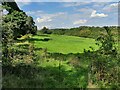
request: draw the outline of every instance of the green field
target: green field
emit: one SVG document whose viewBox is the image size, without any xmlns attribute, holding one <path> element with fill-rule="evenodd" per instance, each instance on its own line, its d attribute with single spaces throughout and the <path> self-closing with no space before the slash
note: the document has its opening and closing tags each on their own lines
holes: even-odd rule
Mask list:
<svg viewBox="0 0 120 90">
<path fill-rule="evenodd" d="M 14 72 L 18 71 L 19 73 L 11 74 L 11 70 L 9 66 L 8 68 L 10 69 L 7 75 L 3 78 L 4 82 L 4 87 L 24 87 L 29 88 L 27 87 L 38 88 L 86 88 L 95 88 L 100 86 L 93 84 L 90 81 L 90 77 L 87 75 L 91 72 L 90 71 L 91 62 L 98 60 L 107 60 L 111 62 L 109 63 L 114 63 L 108 59 L 114 59 L 114 57 L 112 58 L 108 58 L 102 57 L 99 55 L 96 56 L 96 54 L 94 55 L 93 53 L 89 54 L 85 52 L 84 53 L 84 49 L 88 50 L 92 50 L 93 49 L 89 48 L 90 46 L 97 50 L 100 48 L 94 43 L 96 43 L 95 39 L 90 38 L 86 38 L 74 36 L 61 35 L 49 34 L 38 34 L 33 36 L 27 37 L 30 35 L 26 35 L 22 37 L 17 41 L 15 43 L 13 47 L 22 55 L 19 59 L 17 56 L 17 60 L 13 60 L 12 64 L 16 66 L 18 68 L 13 69 L 14 67 L 11 68 L 15 71 Z M 35 61 L 33 65 L 31 62 L 31 66 L 26 66 L 30 64 L 29 62 L 32 59 L 30 58 L 35 58 Z M 35 46 L 34 47 L 34 52 L 35 56 L 34 57 L 33 52 L 31 52 L 31 45 Z M 30 53 L 32 53 L 33 57 L 32 57 Z M 26 63 L 24 67 L 23 63 Z M 118 66 L 116 65 L 111 68 Z M 92 57 L 90 56 L 88 55 L 92 55 Z M 107 63 L 102 62 L 105 64 Z M 26 75 L 27 73 L 27 76 L 23 76 Z"/>
<path fill-rule="evenodd" d="M 37 63 L 36 65 L 39 70 L 40 70 L 39 72 L 35 72 L 34 75 L 37 75 L 32 79 L 26 79 L 22 81 L 16 78 L 18 77 L 14 76 L 12 76 L 16 79 L 12 81 L 13 85 L 8 85 L 8 87 L 10 86 L 14 87 L 18 87 L 18 84 L 15 83 L 19 83 L 20 86 L 29 87 L 30 87 L 28 83 L 33 82 L 35 83 L 30 86 L 33 87 L 53 88 L 52 87 L 58 88 L 65 87 L 63 88 L 68 88 L 79 87 L 84 88 L 88 87 L 88 67 L 90 63 L 88 62 L 86 58 L 82 58 L 85 56 L 81 54 L 83 54 L 84 49 L 90 50 L 89 46 L 92 46 L 97 49 L 99 48 L 95 45 L 96 41 L 94 39 L 78 37 L 74 36 L 60 35 L 56 35 L 50 34 L 52 35 L 43 34 L 41 35 L 35 35 L 21 43 L 23 45 L 29 44 L 28 40 L 29 41 L 33 44 L 34 42 L 35 48 L 39 48 L 35 52 L 39 58 L 37 58 Z M 47 48 L 48 52 L 52 54 L 58 53 L 57 58 L 50 56 L 50 57 L 45 55 L 44 49 L 39 49 L 40 48 Z M 5 80 L 7 79 L 11 80 L 12 77 L 8 77 L 10 76 L 4 78 Z M 17 43 L 16 46 L 19 46 L 19 43 Z M 82 59 L 77 58 L 78 56 Z M 40 86 L 43 84 L 45 86 Z M 82 53 L 80 54 L 76 54 L 78 53 Z M 23 49 L 23 47 L 22 46 L 22 51 Z M 47 39 L 47 40 L 44 39 L 48 38 Z M 60 55 L 58 54 L 61 53 Z M 22 83 L 24 82 L 25 84 Z M 42 67 L 42 71 L 41 69 Z M 19 49 L 20 51 L 20 48 Z M 70 54 L 71 53 L 73 54 Z M 34 82 L 35 81 L 37 82 Z"/>
<path fill-rule="evenodd" d="M 98 47 L 95 43 L 97 42 L 93 39 L 89 38 L 78 37 L 74 36 L 58 35 L 41 35 L 37 36 L 38 35 L 34 36 L 30 39 L 34 41 L 36 47 L 39 48 L 47 48 L 47 51 L 53 53 L 61 53 L 65 54 L 72 53 L 83 53 L 84 51 L 84 49 L 88 50 L 92 50 L 89 48 L 90 46 L 93 47 L 96 51 L 98 48 Z M 46 42 L 45 39 L 48 39 Z"/>
<path fill-rule="evenodd" d="M 115 90 L 117 89 L 120 90 L 120 78 L 119 80 L 120 72 L 120 51 L 119 26 L 115 23 L 114 19 L 116 18 L 116 10 L 117 2 L 109 3 L 104 3 L 98 6 L 99 3 L 73 3 L 47 3 L 43 3 L 36 5 L 39 3 L 29 3 L 29 5 L 25 5 L 24 8 L 19 8 L 18 3 L 14 2 L 17 0 L 12 0 L 12 2 L 7 2 L 11 0 L 3 0 L 1 4 L 2 9 L 3 13 L 1 18 L 2 18 L 1 44 L 0 45 L 1 49 L 0 53 L 2 54 L 0 62 L 2 69 L 2 80 L 1 84 L 2 90 L 6 89 L 19 88 L 37 89 L 41 88 L 45 89 L 52 90 L 60 88 L 73 88 L 73 90 L 77 88 L 81 90 L 92 89 L 92 88 L 100 90 L 102 89 Z M 102 7 L 105 8 L 107 7 L 111 9 L 112 14 L 105 10 L 98 10 Z M 93 17 L 88 17 L 85 8 L 90 9 L 91 15 Z M 107 21 L 110 17 L 111 21 Z M 36 6 L 35 8 L 32 6 Z M 37 9 L 36 7 L 40 7 Z M 92 9 L 96 8 L 96 10 Z"/>
</svg>

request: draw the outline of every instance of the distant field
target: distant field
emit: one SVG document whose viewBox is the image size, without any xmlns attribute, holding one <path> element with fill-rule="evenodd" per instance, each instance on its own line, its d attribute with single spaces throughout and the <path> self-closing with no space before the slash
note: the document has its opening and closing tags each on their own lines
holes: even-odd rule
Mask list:
<svg viewBox="0 0 120 90">
<path fill-rule="evenodd" d="M 65 54 L 72 53 L 83 53 L 85 48 L 87 50 L 92 50 L 88 47 L 92 46 L 96 51 L 98 48 L 98 46 L 94 44 L 97 42 L 93 39 L 89 38 L 85 38 L 73 36 L 59 35 L 55 35 L 51 34 L 53 35 L 37 35 L 32 37 L 31 40 L 35 42 L 35 46 L 38 48 L 47 48 L 48 52 L 57 53 L 61 53 Z"/>
</svg>

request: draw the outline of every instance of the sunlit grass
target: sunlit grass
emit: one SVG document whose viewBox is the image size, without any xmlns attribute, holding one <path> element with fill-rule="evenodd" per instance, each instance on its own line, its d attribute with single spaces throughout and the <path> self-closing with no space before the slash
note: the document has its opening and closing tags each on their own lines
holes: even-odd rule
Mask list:
<svg viewBox="0 0 120 90">
<path fill-rule="evenodd" d="M 43 36 L 37 36 L 31 37 L 34 39 L 35 45 L 37 48 L 47 48 L 47 51 L 53 53 L 61 53 L 65 54 L 72 53 L 83 53 L 84 51 L 84 49 L 89 50 L 91 49 L 89 48 L 90 46 L 94 48 L 96 51 L 98 48 L 98 47 L 95 43 L 97 42 L 93 39 L 89 38 L 78 37 L 74 36 L 58 35 L 49 35 L 49 37 Z M 51 40 L 48 41 L 43 41 L 40 39 L 44 39 L 47 38 Z M 35 40 L 36 38 L 37 40 L 37 41 Z"/>
</svg>

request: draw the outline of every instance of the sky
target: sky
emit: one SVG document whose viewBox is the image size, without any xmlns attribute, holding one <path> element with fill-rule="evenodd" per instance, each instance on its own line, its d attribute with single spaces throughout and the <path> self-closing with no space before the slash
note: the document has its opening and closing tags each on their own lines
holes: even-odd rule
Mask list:
<svg viewBox="0 0 120 90">
<path fill-rule="evenodd" d="M 72 2 L 72 0 L 61 0 L 64 2 L 58 2 L 55 0 L 48 2 L 48 0 L 45 0 L 43 3 L 42 0 L 39 2 L 37 1 L 33 2 L 30 0 L 24 0 L 27 2 L 23 2 L 16 0 L 18 5 L 27 15 L 32 16 L 39 30 L 40 29 L 44 27 L 44 26 L 48 28 L 69 28 L 83 26 L 99 26 L 114 25 L 118 25 L 118 4 L 117 0 L 114 0 L 114 2 L 111 0 L 107 0 L 110 2 L 105 2 L 104 0 L 100 0 L 104 2 L 95 2 L 99 0 L 90 0 L 93 2 L 84 2 L 81 0 L 81 2 Z M 76 1 L 78 0 L 74 0 Z"/>
</svg>

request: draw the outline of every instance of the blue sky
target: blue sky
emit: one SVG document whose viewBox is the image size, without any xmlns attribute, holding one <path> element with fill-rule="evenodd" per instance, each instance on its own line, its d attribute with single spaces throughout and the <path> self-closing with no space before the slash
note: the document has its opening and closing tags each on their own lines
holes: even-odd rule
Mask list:
<svg viewBox="0 0 120 90">
<path fill-rule="evenodd" d="M 31 0 L 28 0 L 28 2 L 18 2 L 17 3 L 20 8 L 27 13 L 27 15 L 31 16 L 33 17 L 36 24 L 38 28 L 39 29 L 40 29 L 45 26 L 49 28 L 67 28 L 83 26 L 87 25 L 88 26 L 98 26 L 113 25 L 117 25 L 118 23 L 118 3 L 114 1 L 117 1 L 115 0 L 113 1 L 115 2 L 29 2 Z M 69 0 L 68 0 L 66 1 L 71 1 Z M 94 0 L 93 0 L 91 1 L 96 1 Z"/>
</svg>

